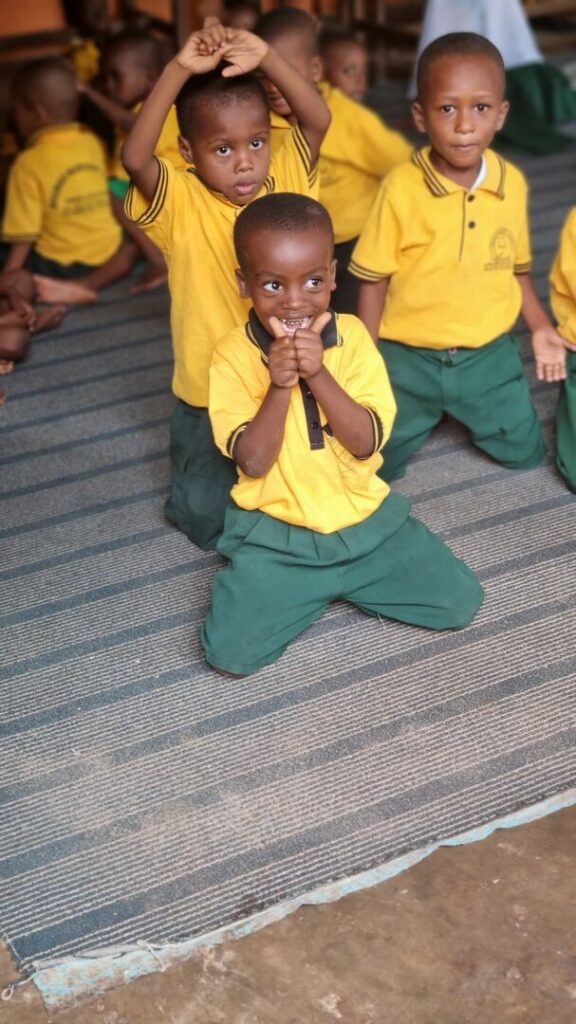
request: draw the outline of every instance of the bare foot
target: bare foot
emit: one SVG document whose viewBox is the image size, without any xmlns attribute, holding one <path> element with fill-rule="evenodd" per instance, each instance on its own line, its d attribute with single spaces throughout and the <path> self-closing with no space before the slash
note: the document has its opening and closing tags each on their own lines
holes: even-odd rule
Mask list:
<svg viewBox="0 0 576 1024">
<path fill-rule="evenodd" d="M 145 272 L 131 288 L 131 293 L 136 294 L 153 290 L 160 287 L 168 281 L 168 274 L 165 264 L 161 266 L 157 266 L 150 264 Z"/>
<path fill-rule="evenodd" d="M 98 301 L 98 293 L 77 281 L 60 280 L 38 275 L 34 275 L 38 301 L 49 304 L 58 304 L 62 303 L 73 304 L 91 304 Z"/>
<path fill-rule="evenodd" d="M 4 358 L 0 358 L 0 375 L 5 375 L 10 373 L 13 371 L 15 364 L 14 360 Z"/>
<path fill-rule="evenodd" d="M 36 335 L 42 332 L 54 329 L 60 325 L 65 316 L 67 311 L 67 307 L 63 305 L 56 305 L 43 310 L 38 313 L 35 323 L 31 330 L 31 334 Z"/>
</svg>

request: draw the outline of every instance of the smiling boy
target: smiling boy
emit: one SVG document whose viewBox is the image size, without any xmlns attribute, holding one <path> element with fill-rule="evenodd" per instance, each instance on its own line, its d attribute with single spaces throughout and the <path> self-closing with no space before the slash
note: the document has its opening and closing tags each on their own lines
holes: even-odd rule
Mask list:
<svg viewBox="0 0 576 1024">
<path fill-rule="evenodd" d="M 531 260 L 527 213 L 527 184 L 519 171 L 488 148 L 496 132 L 503 124 L 509 107 L 504 98 L 504 67 L 498 50 L 484 37 L 470 33 L 454 33 L 435 40 L 421 55 L 418 71 L 418 98 L 412 108 L 417 130 L 428 133 L 430 145 L 415 154 L 411 163 L 393 171 L 382 186 L 352 257 L 351 269 L 361 280 L 359 313 L 385 357 L 399 407 L 395 427 L 385 455 L 384 475 L 388 481 L 403 475 L 408 458 L 421 446 L 446 411 L 469 428 L 474 444 L 506 467 L 526 470 L 540 463 L 547 451 L 522 367 L 518 342 L 510 332 L 520 312 L 531 332 L 538 379 L 553 381 L 565 376 L 565 347 L 535 294 L 529 272 Z"/>
<path fill-rule="evenodd" d="M 158 244 L 168 262 L 174 359 L 173 390 L 178 400 L 171 424 L 172 491 L 166 506 L 166 516 L 200 547 L 213 549 L 220 535 L 230 489 L 236 478 L 234 467 L 214 446 L 208 415 L 208 370 L 215 341 L 246 319 L 248 303 L 239 296 L 236 284 L 232 231 L 239 210 L 258 196 L 277 191 L 310 192 L 314 186 L 319 146 L 331 118 L 322 98 L 270 46 L 248 32 L 226 28 L 216 22 L 193 34 L 166 68 L 144 104 L 123 148 L 124 164 L 134 183 L 126 201 L 127 214 Z M 298 120 L 279 156 L 270 164 L 268 108 L 260 79 L 247 73 L 258 68 L 289 95 Z M 175 100 L 180 128 L 180 148 L 186 163 L 194 165 L 187 171 L 176 171 L 170 163 L 154 157 L 154 149 L 168 111 Z"/>
<path fill-rule="evenodd" d="M 234 232 L 240 292 L 253 303 L 246 326 L 230 333 L 215 346 L 210 373 L 210 416 L 216 441 L 223 454 L 237 463 L 239 474 L 218 549 L 231 563 L 215 577 L 211 609 L 200 634 L 207 659 L 218 671 L 246 675 L 279 658 L 289 642 L 321 615 L 331 601 L 344 598 L 365 612 L 435 629 L 461 628 L 471 621 L 484 595 L 473 573 L 424 525 L 410 516 L 408 500 L 390 491 L 376 472 L 382 461 L 378 451 L 389 435 L 396 409 L 385 366 L 362 323 L 352 315 L 335 315 L 328 307 L 334 284 L 333 232 L 329 216 L 321 204 L 300 195 L 285 194 L 260 198 L 239 215 Z"/>
</svg>

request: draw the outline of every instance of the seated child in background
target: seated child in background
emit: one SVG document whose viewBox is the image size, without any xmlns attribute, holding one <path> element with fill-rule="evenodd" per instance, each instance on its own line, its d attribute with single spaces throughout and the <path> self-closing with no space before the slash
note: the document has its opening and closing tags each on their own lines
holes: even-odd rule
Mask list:
<svg viewBox="0 0 576 1024">
<path fill-rule="evenodd" d="M 80 85 L 81 91 L 112 123 L 115 129 L 115 149 L 111 167 L 109 181 L 115 215 L 148 264 L 148 270 L 131 290 L 135 293 L 157 287 L 167 281 L 167 270 L 164 258 L 159 248 L 126 217 L 123 206 L 130 182 L 119 155 L 127 133 L 133 125 L 144 100 L 149 95 L 165 64 L 162 43 L 151 35 L 132 31 L 116 35 L 108 44 L 104 52 L 102 69 L 106 95 L 87 84 Z M 170 162 L 177 168 L 186 167 L 178 146 L 178 125 L 175 108 L 171 106 L 156 146 L 155 155 Z"/>
<path fill-rule="evenodd" d="M 333 31 L 323 31 L 319 39 L 319 48 L 322 61 L 324 79 L 332 86 L 337 88 L 348 97 L 359 103 L 364 103 L 369 84 L 369 57 L 366 47 L 350 35 Z"/>
<path fill-rule="evenodd" d="M 52 306 L 39 312 L 33 307 L 36 291 L 32 275 L 24 269 L 0 273 L 0 376 L 11 372 L 16 364 L 26 358 L 32 337 L 40 333 L 57 327 L 63 320 L 66 310 L 64 306 Z"/>
<path fill-rule="evenodd" d="M 396 407 L 384 364 L 363 325 L 355 316 L 335 315 L 328 309 L 334 283 L 333 234 L 329 216 L 320 204 L 303 196 L 283 194 L 260 198 L 239 215 L 234 230 L 240 292 L 253 303 L 248 322 L 221 339 L 214 350 L 210 372 L 209 408 L 214 435 L 222 453 L 237 463 L 239 474 L 218 549 L 231 563 L 215 576 L 211 609 L 200 634 L 207 661 L 221 671 L 247 675 L 276 660 L 290 643 L 336 599 L 346 599 L 364 612 L 434 629 L 461 628 L 469 623 L 481 604 L 484 592 L 470 569 L 435 535 L 409 514 L 408 500 L 392 493 L 375 472 L 381 464 L 380 447 L 388 439 Z"/>
<path fill-rule="evenodd" d="M 551 288 L 550 298 L 553 312 L 558 322 L 560 332 L 571 350 L 567 354 L 567 376 L 561 387 L 556 420 L 557 435 L 556 446 L 556 460 L 558 468 L 571 490 L 576 493 L 576 209 L 572 209 L 563 227 L 559 249 L 554 262 L 550 276 Z"/>
<path fill-rule="evenodd" d="M 394 166 L 409 159 L 413 149 L 402 135 L 387 128 L 375 113 L 363 107 L 327 82 L 321 82 L 322 64 L 319 53 L 316 21 L 301 9 L 287 7 L 273 10 L 262 17 L 257 28 L 258 34 L 273 45 L 284 58 L 312 85 L 319 88 L 332 114 L 331 125 L 322 144 L 320 156 L 320 189 L 318 197 L 331 215 L 335 233 L 337 266 L 336 291 L 333 306 L 337 311 L 356 313 L 359 282 L 349 273 L 348 266 L 353 248 L 366 220 L 381 181 Z M 292 117 L 290 105 L 275 84 L 265 82 L 272 114 L 273 145 L 279 145 Z"/>
<path fill-rule="evenodd" d="M 309 192 L 314 186 L 319 145 L 329 122 L 329 113 L 321 97 L 271 48 L 256 36 L 216 24 L 194 33 L 166 67 L 139 114 L 123 149 L 124 164 L 134 183 L 126 202 L 127 213 L 161 248 L 168 262 L 171 299 L 171 324 L 174 354 L 173 390 L 178 400 L 171 423 L 172 486 L 165 515 L 203 549 L 214 548 L 221 532 L 230 490 L 236 478 L 233 465 L 221 455 L 214 443 L 208 416 L 208 371 L 214 343 L 229 330 L 245 322 L 249 303 L 239 297 L 236 285 L 232 231 L 239 210 L 260 195 L 275 191 Z M 277 157 L 270 164 L 268 107 L 259 77 L 244 73 L 258 68 L 287 95 L 298 120 Z M 168 111 L 176 99 L 183 157 L 193 166 L 187 171 L 176 171 L 170 162 L 155 158 L 154 150 Z"/>
<path fill-rule="evenodd" d="M 469 428 L 474 444 L 508 468 L 526 469 L 540 464 L 547 450 L 523 371 L 518 342 L 510 332 L 520 312 L 531 331 L 538 379 L 557 380 L 564 376 L 565 349 L 536 295 L 529 273 L 531 258 L 527 214 L 527 186 L 520 171 L 487 148 L 505 119 L 504 70 L 499 51 L 482 36 L 458 32 L 436 40 L 423 53 L 419 64 L 418 97 L 412 108 L 418 130 L 429 134 L 430 146 L 416 153 L 412 162 L 395 169 L 384 182 L 353 255 L 351 269 L 361 280 L 359 313 L 385 358 L 398 406 L 397 421 L 386 449 L 383 473 L 388 481 L 403 475 L 407 460 L 424 442 L 446 411 Z"/>
<path fill-rule="evenodd" d="M 3 222 L 3 240 L 11 246 L 4 269 L 8 271 L 25 267 L 35 274 L 38 297 L 41 301 L 56 302 L 66 301 L 65 290 L 52 293 L 51 286 L 65 283 L 62 279 L 78 278 L 91 294 L 129 271 L 131 256 L 122 243 L 121 230 L 113 215 L 107 184 L 106 169 L 102 144 L 93 133 L 76 122 L 78 96 L 74 72 L 65 62 L 51 57 L 27 64 L 16 73 L 13 85 L 16 121 L 20 135 L 27 140 L 27 146 L 16 158 L 10 170 Z"/>
</svg>

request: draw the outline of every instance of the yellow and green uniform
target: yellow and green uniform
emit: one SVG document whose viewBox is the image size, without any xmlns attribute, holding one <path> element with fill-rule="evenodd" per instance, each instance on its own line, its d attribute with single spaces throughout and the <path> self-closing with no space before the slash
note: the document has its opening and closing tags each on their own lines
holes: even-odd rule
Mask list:
<svg viewBox="0 0 576 1024">
<path fill-rule="evenodd" d="M 102 144 L 94 134 L 76 122 L 44 128 L 32 137 L 26 149 L 18 155 L 9 173 L 6 204 L 2 233 L 4 241 L 10 244 L 26 242 L 32 243 L 35 254 L 64 268 L 77 264 L 85 268 L 98 267 L 111 257 L 121 243 L 121 230 L 112 213 Z"/>
<path fill-rule="evenodd" d="M 401 475 L 408 456 L 418 449 L 445 411 L 469 426 L 475 443 L 497 460 L 512 468 L 529 468 L 542 460 L 545 450 L 538 421 L 522 371 L 517 342 L 509 333 L 521 310 L 521 288 L 515 276 L 529 271 L 531 263 L 527 210 L 527 187 L 521 172 L 490 150 L 485 152 L 484 175 L 471 190 L 464 188 L 435 171 L 427 148 L 416 153 L 411 162 L 393 170 L 382 184 L 352 257 L 350 269 L 360 280 L 371 283 L 389 278 L 388 292 L 378 331 L 400 409 L 386 456 L 386 480 Z"/>
<path fill-rule="evenodd" d="M 572 344 L 576 344 L 576 208 L 569 213 L 563 227 L 559 249 L 556 255 L 550 276 L 551 289 L 550 296 L 552 310 L 558 322 L 558 329 L 561 335 Z M 557 433 L 556 442 L 556 460 L 558 468 L 572 491 L 576 492 L 576 352 L 567 351 L 567 378 L 561 385 L 556 420 Z"/>
<path fill-rule="evenodd" d="M 132 187 L 126 199 L 126 213 L 159 247 L 166 257 L 171 297 L 171 325 L 174 354 L 173 392 L 186 407 L 176 409 L 171 438 L 173 475 L 172 496 L 167 505 L 167 515 L 201 547 L 213 547 L 221 528 L 231 483 L 231 465 L 222 458 L 210 439 L 207 418 L 209 365 L 214 345 L 219 338 L 246 320 L 249 303 L 239 297 L 235 273 L 237 264 L 232 239 L 234 223 L 242 208 L 206 186 L 199 178 L 194 168 L 177 172 L 168 161 L 159 160 L 160 173 L 154 196 L 149 203 Z M 271 163 L 269 173 L 257 196 L 286 191 L 312 194 L 316 175 L 308 144 L 300 128 L 291 130 L 283 146 Z M 205 536 L 207 482 L 222 479 L 219 495 L 213 494 L 210 502 L 220 529 Z"/>
<path fill-rule="evenodd" d="M 369 413 L 373 431 L 373 453 L 358 460 L 335 439 L 324 411 L 319 407 L 304 380 L 294 386 L 285 423 L 283 442 L 277 460 L 262 478 L 250 478 L 240 470 L 218 549 L 231 563 L 214 581 L 212 607 L 201 633 L 207 660 L 218 669 L 241 674 L 252 672 L 278 658 L 290 641 L 321 615 L 331 601 L 343 597 L 367 612 L 438 629 L 462 626 L 469 622 L 482 601 L 482 591 L 471 571 L 434 535 L 409 515 L 409 503 L 399 495 L 389 495 L 389 487 L 375 474 L 381 460 L 377 450 L 390 433 L 395 406 L 385 367 L 364 326 L 355 317 L 335 314 L 322 333 L 325 367 L 348 395 Z M 216 442 L 224 455 L 233 460 L 236 442 L 262 405 L 269 386 L 268 353 L 272 339 L 251 310 L 247 326 L 232 331 L 215 346 L 210 373 L 210 416 Z"/>
</svg>

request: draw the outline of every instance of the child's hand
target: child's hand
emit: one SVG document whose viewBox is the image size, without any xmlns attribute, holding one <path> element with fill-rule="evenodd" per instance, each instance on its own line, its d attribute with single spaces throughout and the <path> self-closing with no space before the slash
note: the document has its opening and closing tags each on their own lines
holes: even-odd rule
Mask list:
<svg viewBox="0 0 576 1024">
<path fill-rule="evenodd" d="M 268 44 L 261 38 L 245 30 L 230 30 L 229 40 L 222 56 L 231 66 L 224 68 L 222 73 L 223 77 L 235 77 L 249 72 L 260 66 L 268 51 Z"/>
<path fill-rule="evenodd" d="M 8 296 L 8 300 L 12 309 L 23 321 L 26 326 L 30 329 L 36 324 L 36 313 L 34 308 L 20 293 L 16 288 L 11 288 Z"/>
<path fill-rule="evenodd" d="M 275 339 L 269 349 L 269 369 L 271 381 L 274 386 L 281 388 L 291 388 L 299 381 L 298 366 L 294 339 L 286 335 L 281 323 L 276 317 L 270 317 L 270 323 Z"/>
<path fill-rule="evenodd" d="M 206 18 L 203 29 L 195 32 L 188 38 L 181 49 L 174 58 L 175 62 L 190 75 L 203 74 L 215 69 L 223 58 L 231 31 L 222 25 L 214 18 Z"/>
<path fill-rule="evenodd" d="M 566 343 L 552 325 L 546 325 L 535 330 L 532 335 L 532 345 L 535 359 L 537 380 L 551 382 L 560 381 L 566 379 Z"/>
<path fill-rule="evenodd" d="M 308 329 L 297 329 L 294 339 L 299 376 L 304 379 L 308 379 L 314 376 L 323 368 L 323 346 L 321 336 L 321 332 L 330 320 L 331 314 L 327 311 L 316 317 Z"/>
</svg>

